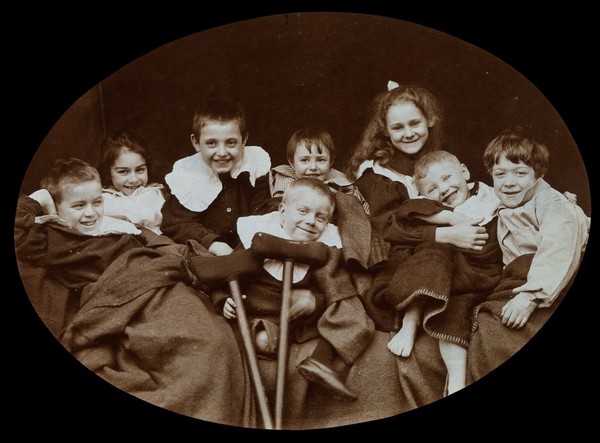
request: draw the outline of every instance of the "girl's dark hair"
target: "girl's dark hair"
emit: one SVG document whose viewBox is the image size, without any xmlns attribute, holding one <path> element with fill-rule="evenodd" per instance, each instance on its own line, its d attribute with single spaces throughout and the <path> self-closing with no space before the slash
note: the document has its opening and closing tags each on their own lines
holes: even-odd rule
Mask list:
<svg viewBox="0 0 600 443">
<path fill-rule="evenodd" d="M 67 158 L 54 161 L 41 181 L 41 188 L 47 189 L 54 200 L 55 204 L 59 204 L 62 200 L 62 187 L 66 184 L 75 184 L 93 181 L 100 183 L 100 176 L 96 168 L 84 161 L 77 158 Z"/>
<path fill-rule="evenodd" d="M 405 102 L 412 103 L 419 108 L 428 121 L 429 126 L 429 135 L 426 145 L 421 149 L 420 154 L 441 149 L 442 145 L 442 128 L 443 110 L 435 96 L 428 90 L 422 87 L 414 85 L 401 85 L 393 89 L 380 94 L 375 98 L 371 106 L 369 122 L 363 132 L 360 141 L 356 146 L 351 156 L 346 173 L 350 179 L 355 179 L 358 168 L 365 160 L 375 160 L 384 166 L 393 155 L 396 149 L 392 144 L 386 130 L 386 121 L 388 109 L 393 105 Z"/>
<path fill-rule="evenodd" d="M 483 159 L 484 164 L 490 174 L 494 165 L 498 162 L 499 158 L 503 155 L 509 160 L 514 163 L 518 163 L 522 162 L 530 167 L 534 170 L 536 178 L 541 178 L 546 174 L 549 163 L 549 151 L 546 145 L 538 141 L 524 129 L 518 125 L 504 130 L 488 144 L 484 152 Z"/>
<path fill-rule="evenodd" d="M 239 127 L 242 137 L 245 138 L 247 134 L 246 129 L 246 118 L 245 113 L 239 105 L 231 101 L 219 99 L 213 99 L 205 102 L 198 107 L 193 118 L 192 131 L 196 138 L 200 137 L 202 127 L 209 121 L 217 121 L 222 123 L 231 122 L 235 122 Z"/>
<path fill-rule="evenodd" d="M 326 131 L 318 128 L 308 127 L 295 132 L 288 141 L 286 153 L 288 162 L 293 163 L 294 156 L 297 148 L 300 143 L 304 143 L 309 151 L 311 147 L 314 144 L 318 153 L 322 154 L 325 148 L 329 153 L 331 162 L 332 164 L 335 157 L 335 146 L 331 135 Z"/>
<path fill-rule="evenodd" d="M 123 151 L 128 151 L 139 154 L 145 161 L 150 176 L 151 166 L 148 152 L 142 145 L 140 141 L 134 138 L 129 133 L 122 133 L 118 135 L 107 137 L 102 144 L 102 155 L 99 167 L 99 170 L 102 181 L 102 186 L 107 187 L 112 186 L 111 169 L 117 159 Z"/>
</svg>

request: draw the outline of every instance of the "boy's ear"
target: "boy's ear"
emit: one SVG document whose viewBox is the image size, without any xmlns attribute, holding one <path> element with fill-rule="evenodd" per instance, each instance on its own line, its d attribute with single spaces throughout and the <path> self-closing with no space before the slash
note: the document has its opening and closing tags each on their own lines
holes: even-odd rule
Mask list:
<svg viewBox="0 0 600 443">
<path fill-rule="evenodd" d="M 190 136 L 190 139 L 193 146 L 197 153 L 200 149 L 198 142 L 198 141 L 195 134 L 193 132 Z"/>
<path fill-rule="evenodd" d="M 463 178 L 467 181 L 470 180 L 470 173 L 468 169 L 465 164 L 461 164 L 462 174 Z"/>
<path fill-rule="evenodd" d="M 285 209 L 285 205 L 284 203 L 280 203 L 278 207 L 278 209 L 280 220 L 280 224 L 283 225 Z"/>
<path fill-rule="evenodd" d="M 249 136 L 249 132 L 246 132 L 244 136 L 242 141 L 242 145 L 244 145 L 245 146 Z"/>
</svg>

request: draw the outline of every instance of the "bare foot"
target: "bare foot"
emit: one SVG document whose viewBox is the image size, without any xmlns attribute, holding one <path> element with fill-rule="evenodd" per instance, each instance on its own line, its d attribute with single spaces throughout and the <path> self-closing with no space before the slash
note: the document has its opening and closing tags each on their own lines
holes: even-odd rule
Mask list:
<svg viewBox="0 0 600 443">
<path fill-rule="evenodd" d="M 407 357 L 411 354 L 415 340 L 416 333 L 416 329 L 408 328 L 401 328 L 398 332 L 390 341 L 387 346 L 390 351 L 394 354 L 398 356 Z"/>
</svg>

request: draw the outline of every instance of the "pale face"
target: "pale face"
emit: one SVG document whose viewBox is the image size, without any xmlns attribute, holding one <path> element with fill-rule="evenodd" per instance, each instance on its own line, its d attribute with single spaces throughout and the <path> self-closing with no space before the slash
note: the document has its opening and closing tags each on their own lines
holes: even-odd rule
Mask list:
<svg viewBox="0 0 600 443">
<path fill-rule="evenodd" d="M 147 185 L 148 181 L 148 169 L 144 157 L 137 153 L 124 149 L 114 163 L 110 170 L 112 183 L 114 188 L 126 195 L 131 195 L 136 189 Z"/>
<path fill-rule="evenodd" d="M 428 120 L 417 106 L 411 102 L 400 102 L 389 107 L 386 117 L 386 132 L 395 148 L 404 153 L 409 155 L 418 153 L 427 142 L 431 125 Z"/>
<path fill-rule="evenodd" d="M 523 201 L 527 192 L 535 186 L 538 180 L 533 169 L 522 162 L 514 163 L 506 158 L 506 156 L 501 155 L 492 170 L 492 176 L 494 189 L 499 199 L 503 205 L 509 208 L 514 208 L 520 205 Z"/>
<path fill-rule="evenodd" d="M 302 189 L 286 199 L 286 203 L 281 203 L 279 207 L 280 219 L 284 231 L 289 235 L 292 240 L 301 241 L 314 241 L 318 239 L 325 230 L 332 216 L 332 207 L 328 198 L 318 193 Z"/>
<path fill-rule="evenodd" d="M 67 224 L 76 230 L 84 234 L 92 235 L 98 232 L 104 214 L 104 210 L 102 192 L 102 188 L 99 181 L 86 181 L 88 182 L 62 184 L 61 189 L 62 200 L 57 206 L 57 213 Z"/>
<path fill-rule="evenodd" d="M 324 181 L 329 173 L 332 162 L 330 154 L 327 149 L 322 149 L 322 153 L 319 153 L 317 147 L 313 143 L 309 150 L 304 142 L 297 146 L 291 166 L 295 171 L 297 177 L 301 177 L 303 176 L 316 178 L 322 181 Z"/>
<path fill-rule="evenodd" d="M 238 124 L 234 122 L 228 122 L 222 123 L 215 121 L 209 121 L 202 127 L 200 135 L 198 139 L 193 134 L 191 137 L 193 146 L 200 154 L 203 161 L 217 174 L 229 173 L 235 165 L 241 161 L 246 140 L 242 135 Z"/>
<path fill-rule="evenodd" d="M 470 174 L 465 165 L 452 161 L 441 161 L 430 165 L 426 176 L 417 182 L 420 194 L 430 199 L 438 201 L 448 206 L 453 208 L 465 202 L 470 196 L 468 185 Z"/>
</svg>

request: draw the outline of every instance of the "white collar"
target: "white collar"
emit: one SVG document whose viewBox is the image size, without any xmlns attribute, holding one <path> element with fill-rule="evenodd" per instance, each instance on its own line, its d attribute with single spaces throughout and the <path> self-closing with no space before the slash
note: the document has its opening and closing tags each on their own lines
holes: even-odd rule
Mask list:
<svg viewBox="0 0 600 443">
<path fill-rule="evenodd" d="M 202 159 L 199 152 L 190 156 L 182 158 L 174 163 L 172 171 L 165 176 L 165 181 L 169 187 L 172 194 L 176 196 L 180 203 L 189 210 L 197 212 L 202 212 L 213 202 L 222 190 L 222 184 L 218 176 Z M 230 176 L 235 179 L 243 172 L 248 172 L 251 185 L 255 185 L 256 179 L 267 174 L 271 166 L 270 156 L 264 149 L 258 146 L 245 146 L 243 156 L 240 162 L 234 166 L 230 172 Z"/>
<path fill-rule="evenodd" d="M 482 182 L 479 182 L 478 190 L 477 194 L 471 196 L 463 203 L 454 208 L 454 211 L 464 214 L 475 219 L 483 217 L 484 218 L 480 225 L 483 226 L 493 219 L 501 202 L 496 195 L 494 189 Z M 474 187 L 475 183 L 470 183 L 469 188 L 471 191 Z"/>
<path fill-rule="evenodd" d="M 132 234 L 136 235 L 141 234 L 141 230 L 137 228 L 134 224 L 128 221 L 107 216 L 103 216 L 98 232 L 94 234 L 84 234 L 82 235 L 99 236 L 111 234 Z M 43 215 L 35 218 L 35 224 L 55 223 L 73 229 L 68 225 L 66 221 L 57 215 Z"/>
</svg>

